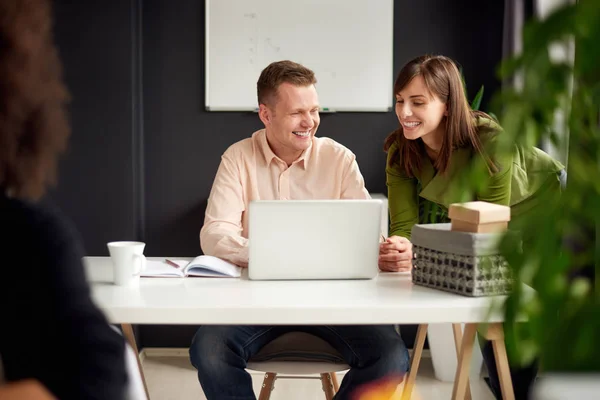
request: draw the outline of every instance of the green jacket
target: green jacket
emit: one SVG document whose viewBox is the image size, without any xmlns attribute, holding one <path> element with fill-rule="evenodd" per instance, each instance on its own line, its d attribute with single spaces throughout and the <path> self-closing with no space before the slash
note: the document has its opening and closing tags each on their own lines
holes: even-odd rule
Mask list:
<svg viewBox="0 0 600 400">
<path fill-rule="evenodd" d="M 428 156 L 423 156 L 421 171 L 412 178 L 407 176 L 399 164 L 390 165 L 391 156 L 398 151 L 397 145 L 393 144 L 388 151 L 386 175 L 390 216 L 390 236 L 395 235 L 410 238 L 412 228 L 416 223 L 448 222 L 447 211 L 450 204 L 460 202 L 478 200 L 511 206 L 511 223 L 522 214 L 535 207 L 538 193 L 548 190 L 560 192 L 560 184 L 557 173 L 565 167 L 538 148 L 525 149 L 515 145 L 514 150 L 509 156 L 500 157 L 493 153 L 496 140 L 501 130 L 500 126 L 491 120 L 479 118 L 477 122 L 479 126 L 485 125 L 492 128 L 490 132 L 481 134 L 480 138 L 489 155 L 499 168 L 498 172 L 490 174 L 486 167 L 482 174 L 487 181 L 483 188 L 468 195 L 455 190 L 468 175 L 472 157 L 480 157 L 473 148 L 459 148 L 452 155 L 449 166 L 445 174 L 437 174 Z M 431 210 L 436 213 L 432 219 Z"/>
</svg>

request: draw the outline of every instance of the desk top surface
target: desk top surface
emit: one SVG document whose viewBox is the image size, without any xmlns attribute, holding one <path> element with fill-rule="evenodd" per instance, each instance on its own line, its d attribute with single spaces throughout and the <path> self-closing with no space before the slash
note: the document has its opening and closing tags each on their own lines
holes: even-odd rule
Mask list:
<svg viewBox="0 0 600 400">
<path fill-rule="evenodd" d="M 88 278 L 91 283 L 93 299 L 112 323 L 155 324 L 256 324 L 281 325 L 394 324 L 501 321 L 502 317 L 497 311 L 489 315 L 491 303 L 499 304 L 504 300 L 504 296 L 472 298 L 414 285 L 408 273 L 381 273 L 373 280 L 285 281 L 248 281 L 246 270 L 240 279 L 230 278 L 141 278 L 139 286 L 122 287 L 112 284 L 112 264 L 109 257 L 85 257 L 84 262 Z"/>
</svg>

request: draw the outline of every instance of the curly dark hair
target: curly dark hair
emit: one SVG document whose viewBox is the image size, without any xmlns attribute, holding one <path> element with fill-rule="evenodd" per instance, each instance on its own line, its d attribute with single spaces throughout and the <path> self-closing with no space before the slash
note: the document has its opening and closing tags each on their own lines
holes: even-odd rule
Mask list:
<svg viewBox="0 0 600 400">
<path fill-rule="evenodd" d="M 39 199 L 46 191 L 47 187 L 56 183 L 58 158 L 65 151 L 70 131 L 66 107 L 70 99 L 69 93 L 62 79 L 62 66 L 53 40 L 52 23 L 52 12 L 49 0 L 0 0 L 0 187 L 12 196 L 34 200 Z"/>
</svg>

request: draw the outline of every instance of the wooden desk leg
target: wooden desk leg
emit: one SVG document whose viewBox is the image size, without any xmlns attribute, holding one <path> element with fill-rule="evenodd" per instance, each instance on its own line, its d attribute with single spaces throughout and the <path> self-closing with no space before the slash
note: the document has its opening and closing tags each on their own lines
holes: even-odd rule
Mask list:
<svg viewBox="0 0 600 400">
<path fill-rule="evenodd" d="M 452 398 L 452 400 L 464 400 L 466 395 L 466 391 L 468 383 L 468 379 L 470 370 L 470 364 L 475 336 L 477 328 L 477 324 L 465 324 L 465 328 L 462 343 L 460 347 L 460 355 L 458 359 L 458 363 L 454 383 Z"/>
<path fill-rule="evenodd" d="M 122 329 L 125 337 L 127 341 L 132 348 L 134 350 L 138 366 L 139 371 L 143 382 L 146 395 L 149 400 L 150 398 L 143 370 L 139 356 L 139 352 L 137 346 L 132 326 L 131 324 L 121 324 Z"/>
<path fill-rule="evenodd" d="M 334 389 L 334 385 L 331 379 L 331 375 L 328 373 L 323 373 L 319 375 L 321 376 L 321 378 L 322 388 L 325 393 L 326 400 L 333 400 L 335 393 Z"/>
<path fill-rule="evenodd" d="M 259 395 L 259 400 L 269 400 L 271 396 L 271 394 L 274 388 L 274 384 L 276 377 L 277 374 L 272 372 L 267 372 L 264 377 L 262 386 L 261 391 Z"/>
<path fill-rule="evenodd" d="M 401 400 L 410 400 L 416 379 L 417 374 L 421 358 L 425 340 L 427 334 L 428 324 L 420 324 L 418 327 L 417 334 L 415 339 L 412 357 L 408 376 L 406 379 L 404 387 L 401 396 Z"/>
<path fill-rule="evenodd" d="M 504 338 L 503 327 L 501 323 L 490 324 L 486 334 L 486 338 L 491 341 L 495 358 L 498 375 L 500 383 L 503 400 L 514 400 L 515 398 L 507 355 Z"/>
<path fill-rule="evenodd" d="M 461 343 L 463 339 L 461 324 L 459 323 L 453 323 L 452 326 L 455 344 L 455 347 L 458 361 L 460 354 Z M 467 377 L 467 384 L 465 400 L 472 400 L 470 385 L 469 379 Z"/>
<path fill-rule="evenodd" d="M 334 393 L 334 394 L 338 392 L 339 390 L 339 384 L 337 376 L 338 375 L 334 372 L 330 372 L 329 374 L 333 385 Z"/>
</svg>

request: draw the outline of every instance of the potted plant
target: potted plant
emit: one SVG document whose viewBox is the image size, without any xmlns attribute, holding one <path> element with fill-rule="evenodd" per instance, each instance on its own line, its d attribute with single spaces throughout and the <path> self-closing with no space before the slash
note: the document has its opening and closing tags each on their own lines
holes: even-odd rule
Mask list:
<svg viewBox="0 0 600 400">
<path fill-rule="evenodd" d="M 534 299 L 524 302 L 521 286 L 516 284 L 504 305 L 506 345 L 511 361 L 525 364 L 538 358 L 542 376 L 536 389 L 537 397 L 542 399 L 548 387 L 552 387 L 553 395 L 559 394 L 553 385 L 561 379 L 552 377 L 576 374 L 587 381 L 589 374 L 596 374 L 595 385 L 600 384 L 600 292 L 595 292 L 593 278 L 575 273 L 583 269 L 591 270 L 600 263 L 600 132 L 600 0 L 580 0 L 575 4 L 568 4 L 552 12 L 545 20 L 530 20 L 523 30 L 523 49 L 521 55 L 502 61 L 499 76 L 504 79 L 520 73 L 524 85 L 518 89 L 504 89 L 494 97 L 492 105 L 505 131 L 499 137 L 499 146 L 509 152 L 516 144 L 530 146 L 549 141 L 560 147 L 566 144 L 555 132 L 557 112 L 565 116 L 564 125 L 568 130 L 568 185 L 560 197 L 547 196 L 529 215 L 523 217 L 522 232 L 533 238 L 522 251 L 515 235 L 506 235 L 499 248 L 510 265 L 516 280 L 530 283 L 536 291 Z M 574 63 L 558 62 L 552 58 L 550 46 L 569 40 L 575 47 Z M 473 174 L 467 184 L 472 185 L 485 180 Z M 526 316 L 528 323 L 516 323 L 520 316 Z M 581 389 L 580 381 L 567 379 L 574 385 Z M 600 394 L 600 385 L 593 393 Z"/>
</svg>

